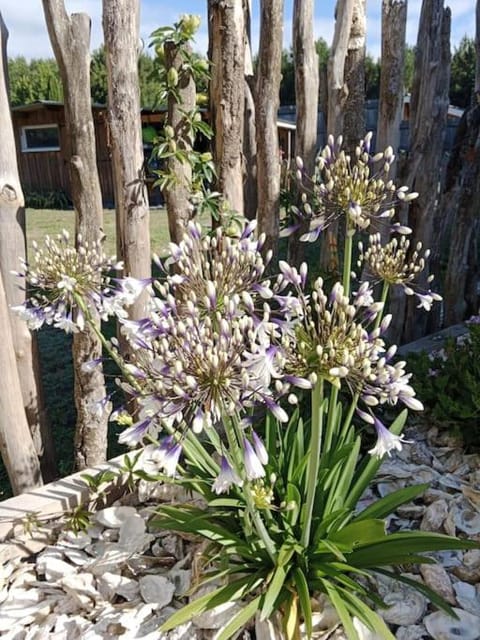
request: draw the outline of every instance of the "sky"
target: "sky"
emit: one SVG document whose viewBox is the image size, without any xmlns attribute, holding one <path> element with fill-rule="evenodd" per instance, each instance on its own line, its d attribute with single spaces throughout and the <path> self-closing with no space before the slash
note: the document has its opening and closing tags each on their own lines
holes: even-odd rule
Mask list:
<svg viewBox="0 0 480 640">
<path fill-rule="evenodd" d="M 0 10 L 10 34 L 8 42 L 8 55 L 12 57 L 22 55 L 28 59 L 42 57 L 53 57 L 44 20 L 41 0 L 0 0 Z M 193 13 L 201 16 L 202 24 L 197 35 L 195 49 L 200 53 L 206 53 L 207 47 L 206 0 L 141 0 L 141 37 L 147 48 L 150 34 L 158 27 L 173 24 L 184 13 Z M 452 9 L 452 46 L 456 46 L 464 35 L 474 38 L 475 12 L 475 0 L 451 0 L 444 3 Z M 101 12 L 102 0 L 64 0 L 68 13 L 85 12 L 92 18 L 92 49 L 97 48 L 102 42 Z M 380 55 L 381 19 L 380 21 L 382 0 L 367 0 L 367 51 L 376 58 Z M 315 38 L 322 37 L 330 44 L 333 37 L 335 0 L 315 0 Z M 409 0 L 408 5 L 407 32 L 407 42 L 412 45 L 416 43 L 418 23 L 421 7 L 421 0 Z M 293 0 L 285 0 L 284 46 L 289 47 L 291 43 L 291 21 Z M 258 14 L 259 0 L 251 0 L 254 7 L 254 18 L 252 26 L 253 43 L 258 42 L 259 33 Z"/>
</svg>

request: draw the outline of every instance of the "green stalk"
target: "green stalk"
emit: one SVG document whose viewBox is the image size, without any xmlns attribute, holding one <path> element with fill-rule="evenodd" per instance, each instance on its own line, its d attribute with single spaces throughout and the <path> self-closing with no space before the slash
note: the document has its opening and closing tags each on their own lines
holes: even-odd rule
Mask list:
<svg viewBox="0 0 480 640">
<path fill-rule="evenodd" d="M 125 363 L 119 354 L 113 349 L 108 341 L 104 337 L 90 311 L 84 303 L 83 299 L 75 293 L 72 294 L 78 307 L 84 315 L 85 319 L 100 341 L 102 346 L 117 366 L 130 385 L 141 394 L 141 388 L 134 376 L 124 367 Z M 214 475 L 218 473 L 219 467 L 210 455 L 192 432 L 187 427 L 183 448 L 188 457 L 193 460 L 198 460 L 199 456 L 202 460 L 206 468 Z M 173 428 L 170 429 L 164 425 L 170 435 L 176 432 Z"/>
<path fill-rule="evenodd" d="M 323 447 L 323 452 L 328 453 L 330 450 L 332 444 L 334 432 L 336 426 L 335 421 L 336 410 L 338 397 L 339 388 L 331 384 L 331 389 L 330 396 L 328 404 L 328 410 L 327 425 Z"/>
<path fill-rule="evenodd" d="M 244 496 L 247 510 L 253 522 L 259 538 L 263 541 L 265 548 L 273 563 L 275 564 L 277 555 L 275 544 L 271 538 L 265 526 L 252 497 L 251 490 L 251 482 L 245 479 L 241 494 Z M 232 460 L 237 468 L 238 475 L 245 478 L 243 460 L 243 444 L 242 446 L 243 435 L 236 419 L 233 416 L 230 421 L 225 421 L 225 427 L 229 448 L 231 452 Z"/>
<path fill-rule="evenodd" d="M 382 290 L 380 301 L 383 302 L 383 308 L 378 314 L 375 320 L 374 329 L 376 329 L 379 327 L 385 312 L 385 307 L 388 295 L 390 285 L 387 281 L 383 281 L 383 285 Z"/>
<path fill-rule="evenodd" d="M 351 272 L 352 256 L 354 229 L 349 226 L 347 221 L 347 227 L 345 235 L 344 258 L 343 277 L 343 281 L 344 295 L 349 297 L 350 295 Z"/>
<path fill-rule="evenodd" d="M 308 461 L 305 509 L 301 542 L 304 548 L 307 548 L 310 540 L 310 536 L 314 503 L 316 490 L 320 459 L 322 441 L 323 423 L 323 379 L 316 383 L 312 393 L 312 414 L 311 433 L 310 452 Z"/>
<path fill-rule="evenodd" d="M 346 438 L 347 433 L 352 421 L 353 415 L 358 403 L 360 392 L 356 392 L 351 401 L 348 412 L 345 417 L 340 434 L 340 444 L 343 444 Z"/>
</svg>

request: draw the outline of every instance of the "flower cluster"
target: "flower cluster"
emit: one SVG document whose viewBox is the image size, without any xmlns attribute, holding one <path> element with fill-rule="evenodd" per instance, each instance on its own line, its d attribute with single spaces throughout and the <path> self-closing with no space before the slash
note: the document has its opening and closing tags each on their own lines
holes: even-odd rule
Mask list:
<svg viewBox="0 0 480 640">
<path fill-rule="evenodd" d="M 84 309 L 99 313 L 103 316 L 117 312 L 123 314 L 124 304 L 131 304 L 137 293 L 132 284 L 134 279 L 127 279 L 117 292 L 112 289 L 109 271 L 122 269 L 122 264 L 117 262 L 115 257 L 110 258 L 105 255 L 101 242 L 85 243 L 79 235 L 77 248 L 71 243 L 68 231 L 64 231 L 55 240 L 47 236 L 43 248 L 33 242 L 33 255 L 31 261 L 22 263 L 22 271 L 15 274 L 23 279 L 29 292 L 29 297 L 26 303 L 13 308 L 27 323 L 31 329 L 38 329 L 45 323 L 62 329 L 68 332 L 75 332 L 85 327 Z M 78 300 L 82 301 L 83 309 L 79 307 Z"/>
<path fill-rule="evenodd" d="M 261 242 L 252 239 L 253 225 L 237 240 L 227 238 L 219 228 L 212 237 L 201 237 L 198 225 L 191 224 L 182 242 L 171 246 L 171 259 L 176 271 L 155 287 L 161 296 L 152 298 L 152 310 L 148 319 L 139 322 L 123 321 L 123 331 L 135 350 L 127 370 L 136 382 L 134 392 L 141 408 L 138 421 L 121 435 L 121 441 L 133 445 L 148 436 L 155 436 L 163 423 L 179 429 L 191 428 L 196 433 L 220 423 L 222 416 L 232 415 L 258 403 L 265 405 L 281 420 L 287 420 L 285 412 L 277 403 L 271 387 L 272 378 L 279 378 L 282 365 L 282 353 L 274 344 L 279 329 L 270 319 L 270 308 L 264 300 L 273 296 L 268 282 L 262 281 L 265 266 L 260 252 Z"/>
<path fill-rule="evenodd" d="M 426 261 L 431 253 L 428 249 L 422 253 L 422 243 L 417 243 L 414 251 L 410 253 L 410 240 L 403 236 L 393 238 L 383 246 L 380 233 L 369 235 L 369 242 L 366 249 L 359 243 L 360 252 L 358 262 L 359 267 L 366 266 L 369 274 L 374 280 L 381 281 L 390 285 L 401 285 L 406 295 L 415 295 L 419 301 L 419 306 L 428 311 L 434 301 L 441 301 L 441 296 L 431 291 L 422 292 L 413 288 L 415 279 L 425 269 Z M 430 283 L 433 279 L 433 274 L 427 278 Z"/>
<path fill-rule="evenodd" d="M 314 282 L 310 300 L 304 297 L 299 285 L 300 281 L 297 271 L 284 265 L 283 270 L 292 284 L 296 286 L 298 295 L 304 302 L 302 309 L 303 315 L 295 326 L 293 332 L 285 333 L 283 339 L 286 362 L 285 369 L 291 381 L 305 387 L 311 382 L 321 378 L 340 388 L 344 381 L 354 395 L 358 394 L 369 409 L 370 413 L 360 412 L 363 418 L 374 424 L 370 408 L 385 403 L 395 405 L 399 401 L 414 410 L 422 410 L 422 405 L 415 397 L 415 393 L 409 382 L 411 376 L 405 372 L 405 362 L 390 363 L 395 353 L 395 346 L 387 349 L 382 336 L 389 326 L 391 316 L 385 316 L 377 328 L 372 324 L 384 307 L 382 302 L 374 302 L 369 283 L 363 283 L 353 297 L 353 302 L 344 293 L 343 286 L 337 282 L 327 297 L 321 277 Z"/>
<path fill-rule="evenodd" d="M 294 216 L 309 221 L 309 231 L 302 236 L 302 240 L 313 242 L 330 223 L 341 217 L 346 217 L 348 228 L 362 230 L 386 224 L 390 225 L 395 213 L 395 204 L 401 201 L 407 202 L 419 196 L 416 192 L 408 193 L 408 187 L 397 188 L 389 176 L 394 157 L 391 147 L 373 156 L 370 153 L 371 133 L 368 133 L 355 149 L 353 158 L 343 150 L 341 136 L 335 141 L 333 136 L 329 136 L 327 144 L 317 158 L 315 172 L 310 185 L 305 182 L 302 159 L 297 159 L 297 177 L 303 191 L 302 198 L 302 210 L 293 208 Z M 395 224 L 396 231 L 409 233 L 409 229 Z M 300 226 L 297 224 L 287 230 L 287 234 Z M 376 164 L 378 169 L 373 169 Z"/>
</svg>

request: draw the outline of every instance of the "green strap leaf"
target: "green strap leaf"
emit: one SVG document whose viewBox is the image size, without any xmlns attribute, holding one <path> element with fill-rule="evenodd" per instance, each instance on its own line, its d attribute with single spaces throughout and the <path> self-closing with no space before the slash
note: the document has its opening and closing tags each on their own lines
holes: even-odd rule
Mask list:
<svg viewBox="0 0 480 640">
<path fill-rule="evenodd" d="M 299 567 L 296 567 L 293 571 L 293 578 L 295 582 L 297 594 L 299 599 L 300 606 L 303 614 L 306 629 L 307 633 L 307 637 L 311 637 L 312 633 L 312 613 L 309 589 L 305 575 Z"/>
<path fill-rule="evenodd" d="M 160 626 L 160 631 L 168 631 L 188 621 L 195 616 L 226 602 L 233 601 L 241 598 L 247 593 L 258 587 L 263 581 L 263 577 L 245 576 L 200 597 L 189 603 L 175 613 L 165 622 Z"/>
<path fill-rule="evenodd" d="M 227 625 L 223 627 L 215 637 L 215 640 L 228 640 L 233 637 L 236 632 L 244 626 L 255 614 L 259 608 L 262 596 L 258 596 L 250 602 L 244 607 L 231 619 Z"/>
<path fill-rule="evenodd" d="M 344 630 L 349 640 L 360 640 L 357 632 L 353 624 L 351 616 L 346 606 L 342 597 L 339 593 L 337 589 L 326 580 L 322 580 L 324 589 L 337 612 L 344 628 Z"/>
<path fill-rule="evenodd" d="M 387 537 L 385 529 L 385 521 L 380 519 L 367 519 L 369 520 L 353 521 L 341 529 L 330 534 L 328 540 L 336 544 L 343 544 L 347 545 L 352 549 L 357 546 L 367 544 L 379 542 Z"/>
<path fill-rule="evenodd" d="M 358 514 L 353 520 L 356 521 L 374 518 L 385 518 L 396 510 L 400 506 L 411 501 L 428 489 L 428 483 L 421 484 L 403 488 L 395 491 L 371 504 Z"/>
<path fill-rule="evenodd" d="M 375 572 L 382 574 L 410 586 L 424 595 L 435 605 L 446 613 L 454 618 L 458 618 L 458 617 L 452 607 L 436 592 L 424 584 L 417 581 L 384 569 L 375 569 Z"/>
</svg>

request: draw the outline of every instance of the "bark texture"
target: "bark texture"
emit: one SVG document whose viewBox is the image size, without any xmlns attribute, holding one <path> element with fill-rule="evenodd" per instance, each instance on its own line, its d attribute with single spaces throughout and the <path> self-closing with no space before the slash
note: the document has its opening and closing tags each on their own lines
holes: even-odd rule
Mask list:
<svg viewBox="0 0 480 640">
<path fill-rule="evenodd" d="M 97 240 L 102 232 L 103 211 L 100 186 L 97 169 L 94 126 L 91 108 L 90 87 L 90 19 L 86 14 L 67 14 L 63 0 L 42 0 L 48 31 L 62 79 L 65 104 L 65 114 L 69 145 L 69 168 L 72 187 L 72 197 L 76 215 L 76 233 L 81 235 L 84 241 L 91 242 Z M 73 335 L 73 351 L 75 386 L 75 399 L 77 414 L 75 441 L 75 459 L 77 468 L 83 468 L 101 463 L 106 459 L 107 441 L 107 413 L 99 409 L 99 404 L 106 396 L 103 372 L 99 366 L 92 372 L 82 371 L 81 366 L 85 362 L 101 356 L 101 344 L 90 327 Z"/>
<path fill-rule="evenodd" d="M 342 133 L 346 150 L 353 153 L 359 141 L 365 134 L 365 57 L 366 35 L 366 0 L 355 0 L 349 37 L 347 56 L 345 62 L 345 81 L 348 89 L 348 98 L 345 105 L 345 109 Z"/>
<path fill-rule="evenodd" d="M 254 93 L 255 89 L 254 74 L 252 57 L 251 34 L 251 0 L 245 0 L 244 4 L 245 26 L 245 68 L 243 142 L 243 165 L 244 179 L 243 186 L 244 214 L 246 218 L 250 220 L 256 218 L 257 208 L 257 161 L 256 128 L 255 101 Z"/>
<path fill-rule="evenodd" d="M 258 232 L 266 234 L 265 251 L 272 250 L 275 256 L 278 249 L 280 198 L 280 159 L 277 126 L 277 115 L 279 104 L 279 92 L 281 76 L 281 64 L 283 21 L 283 0 L 261 0 L 260 45 L 257 66 L 256 95 L 257 159 L 258 208 L 257 212 Z"/>
<path fill-rule="evenodd" d="M 346 100 L 348 96 L 348 89 L 345 80 L 345 62 L 347 55 L 354 9 L 356 0 L 338 0 L 336 5 L 334 34 L 328 66 L 328 103 L 327 126 L 327 133 L 336 137 L 342 133 L 343 125 L 343 114 Z"/>
<path fill-rule="evenodd" d="M 174 67 L 178 73 L 178 84 L 176 88 L 179 96 L 178 101 L 171 93 L 168 98 L 168 122 L 174 131 L 174 138 L 179 148 L 187 154 L 193 146 L 188 120 L 183 112 L 189 112 L 194 109 L 196 101 L 195 83 L 190 73 L 183 72 L 181 68 L 183 60 L 174 42 L 167 42 L 164 47 L 167 70 Z M 192 173 L 190 164 L 182 161 L 175 157 L 170 157 L 167 163 L 169 171 L 174 179 L 164 190 L 168 219 L 170 238 L 174 243 L 180 242 L 183 237 L 186 226 L 191 218 L 193 209 L 190 200 Z"/>
<path fill-rule="evenodd" d="M 407 5 L 407 0 L 382 0 L 382 31 L 380 89 L 376 144 L 376 151 L 384 151 L 387 146 L 391 146 L 396 154 L 398 150 L 400 141 L 400 126 L 402 118 L 404 95 L 404 69 Z M 394 178 L 395 164 L 390 172 Z"/>
<path fill-rule="evenodd" d="M 410 145 L 406 185 L 421 195 L 411 203 L 409 211 L 409 225 L 413 230 L 411 240 L 413 248 L 420 241 L 425 249 L 433 246 L 435 224 L 438 223 L 438 200 L 441 183 L 444 139 L 449 100 L 448 94 L 450 70 L 450 34 L 451 16 L 450 9 L 443 7 L 443 0 L 423 0 L 416 50 L 414 79 L 412 93 L 410 125 Z M 415 340 L 425 334 L 427 323 L 427 314 L 416 309 L 418 302 L 412 296 L 407 300 L 403 341 Z M 418 281 L 419 286 L 428 288 L 427 278 L 429 274 L 427 267 Z M 400 308 L 394 313 L 394 326 L 403 317 Z"/>
<path fill-rule="evenodd" d="M 480 218 L 478 207 L 480 196 L 480 105 L 475 105 L 464 114 L 464 124 L 461 128 L 458 140 L 458 152 L 456 156 L 456 163 L 450 166 L 449 177 L 453 182 L 447 201 L 453 209 L 452 221 L 449 243 L 449 255 L 445 279 L 444 304 L 445 326 L 458 323 L 471 315 L 478 313 L 478 295 L 477 290 L 479 274 L 478 255 L 478 239 L 480 228 Z"/>
<path fill-rule="evenodd" d="M 293 8 L 293 57 L 295 72 L 296 120 L 295 143 L 295 156 L 303 159 L 305 173 L 309 176 L 313 176 L 317 146 L 317 131 L 319 84 L 319 65 L 313 28 L 314 18 L 314 5 L 313 0 L 295 0 Z M 299 266 L 303 259 L 304 253 L 304 247 L 299 238 L 307 230 L 303 228 L 290 236 L 288 250 L 290 263 Z"/>
<path fill-rule="evenodd" d="M 141 279 L 151 277 L 151 257 L 148 196 L 144 175 L 144 160 L 141 123 L 141 111 L 138 72 L 139 22 L 139 0 L 103 0 L 103 26 L 106 54 L 108 89 L 108 114 L 112 147 L 117 233 L 117 255 L 124 263 L 124 275 Z M 145 318 L 145 296 L 141 296 L 129 309 L 129 317 L 133 319 Z"/>
<path fill-rule="evenodd" d="M 231 210 L 243 213 L 243 168 L 242 163 L 243 141 L 244 111 L 245 40 L 245 26 L 243 0 L 208 0 L 208 6 L 211 62 L 210 99 L 210 109 L 214 133 L 213 146 L 213 155 L 217 173 L 216 190 L 222 193 Z"/>
<path fill-rule="evenodd" d="M 9 315 L 2 275 L 0 270 L 0 342 L 0 368 L 2 372 L 2 384 L 0 384 L 0 452 L 8 474 L 12 489 L 14 494 L 19 494 L 42 484 L 40 466 L 23 407 L 22 395 L 16 361 Z"/>
<path fill-rule="evenodd" d="M 2 134 L 2 145 L 0 151 L 0 271 L 3 275 L 7 306 L 21 305 L 25 300 L 25 292 L 10 272 L 19 268 L 19 260 L 26 258 L 25 237 L 25 213 L 23 193 L 21 188 L 16 156 L 15 141 L 9 106 L 7 70 L 7 46 L 8 32 L 0 13 L 0 130 Z M 36 334 L 31 334 L 25 322 L 11 312 L 9 314 L 18 373 L 20 381 L 24 408 L 36 451 L 41 461 L 43 476 L 46 481 L 54 480 L 56 474 L 54 444 L 45 409 L 42 388 Z"/>
</svg>

